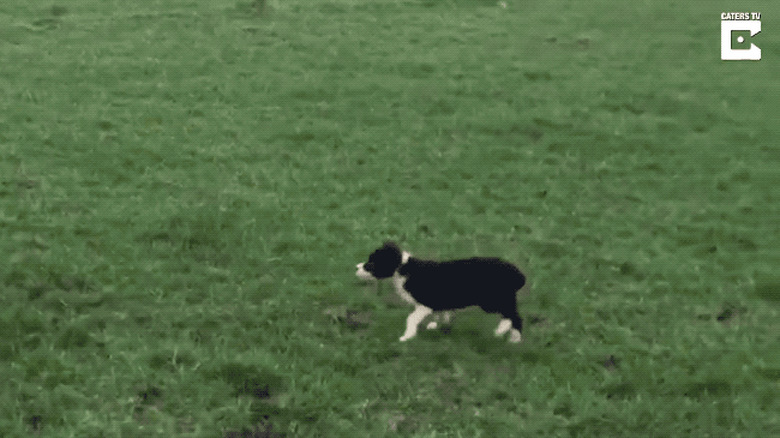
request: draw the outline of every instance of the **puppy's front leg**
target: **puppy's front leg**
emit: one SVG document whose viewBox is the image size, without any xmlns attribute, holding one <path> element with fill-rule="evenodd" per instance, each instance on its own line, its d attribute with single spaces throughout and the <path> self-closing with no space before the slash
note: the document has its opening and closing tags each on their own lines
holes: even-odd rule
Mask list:
<svg viewBox="0 0 780 438">
<path fill-rule="evenodd" d="M 407 317 L 405 333 L 398 339 L 402 342 L 412 338 L 416 335 L 417 331 L 417 327 L 422 320 L 428 315 L 432 313 L 432 309 L 422 305 L 418 305 L 412 313 Z"/>
</svg>

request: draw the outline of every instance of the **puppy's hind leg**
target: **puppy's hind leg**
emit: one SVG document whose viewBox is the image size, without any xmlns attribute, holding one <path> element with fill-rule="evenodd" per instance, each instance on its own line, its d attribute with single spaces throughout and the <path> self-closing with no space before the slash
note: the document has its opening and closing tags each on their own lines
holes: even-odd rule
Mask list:
<svg viewBox="0 0 780 438">
<path fill-rule="evenodd" d="M 511 343 L 520 343 L 522 340 L 522 336 L 520 331 L 516 329 L 512 329 L 509 339 L 510 344 Z"/>
<path fill-rule="evenodd" d="M 418 305 L 412 313 L 408 315 L 406 322 L 406 326 L 405 333 L 398 339 L 402 342 L 412 338 L 417 334 L 417 327 L 423 319 L 427 316 L 432 313 L 432 309 L 422 305 Z"/>
<path fill-rule="evenodd" d="M 509 343 L 518 343 L 522 341 L 522 334 L 521 336 L 522 328 L 522 320 L 518 313 L 515 310 L 514 314 L 510 316 L 512 328 L 510 332 Z"/>
<path fill-rule="evenodd" d="M 503 335 L 509 331 L 512 326 L 512 321 L 508 318 L 502 318 L 499 323 L 495 331 L 495 336 L 499 336 Z"/>
<path fill-rule="evenodd" d="M 522 341 L 521 331 L 522 333 L 522 319 L 519 315 L 516 308 L 516 302 L 513 298 L 512 302 L 507 302 L 500 312 L 503 317 L 496 330 L 496 335 L 499 336 L 510 330 L 509 343 L 518 343 Z"/>
<path fill-rule="evenodd" d="M 451 319 L 452 311 L 444 311 L 442 312 L 435 312 L 433 315 L 433 320 L 427 324 L 426 329 L 430 330 L 438 328 L 440 323 L 449 324 Z"/>
</svg>

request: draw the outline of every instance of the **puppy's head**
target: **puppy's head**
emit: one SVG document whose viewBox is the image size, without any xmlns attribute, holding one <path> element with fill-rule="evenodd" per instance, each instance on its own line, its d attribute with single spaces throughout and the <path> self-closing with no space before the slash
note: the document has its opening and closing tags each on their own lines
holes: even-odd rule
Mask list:
<svg viewBox="0 0 780 438">
<path fill-rule="evenodd" d="M 402 253 L 399 247 L 394 242 L 387 242 L 380 248 L 374 251 L 369 257 L 367 262 L 357 264 L 356 276 L 362 279 L 368 280 L 373 279 L 382 279 L 391 277 L 402 263 Z"/>
</svg>

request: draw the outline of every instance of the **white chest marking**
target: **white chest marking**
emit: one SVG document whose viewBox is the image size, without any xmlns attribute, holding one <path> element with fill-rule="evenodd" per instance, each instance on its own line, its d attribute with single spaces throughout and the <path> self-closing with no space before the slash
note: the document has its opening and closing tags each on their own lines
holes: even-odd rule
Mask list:
<svg viewBox="0 0 780 438">
<path fill-rule="evenodd" d="M 414 299 L 403 287 L 403 285 L 407 278 L 401 275 L 396 271 L 393 275 L 392 280 L 397 294 L 405 301 L 411 304 L 416 305 L 418 304 Z M 402 264 L 407 263 L 411 255 L 407 252 L 405 250 L 402 254 Z"/>
</svg>

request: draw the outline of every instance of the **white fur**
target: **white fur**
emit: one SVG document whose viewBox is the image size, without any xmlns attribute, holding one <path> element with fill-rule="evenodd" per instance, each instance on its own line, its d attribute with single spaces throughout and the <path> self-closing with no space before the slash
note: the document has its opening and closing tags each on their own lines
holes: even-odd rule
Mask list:
<svg viewBox="0 0 780 438">
<path fill-rule="evenodd" d="M 406 278 L 395 272 L 392 278 L 396 293 L 405 301 L 411 304 L 415 305 L 419 304 L 414 299 L 403 287 L 404 282 L 406 281 Z"/>
<path fill-rule="evenodd" d="M 427 316 L 432 313 L 432 309 L 422 305 L 417 305 L 414 311 L 407 317 L 406 328 L 404 334 L 398 339 L 402 342 L 406 341 L 414 337 L 417 333 L 417 327 L 423 319 Z"/>
<path fill-rule="evenodd" d="M 407 278 L 401 275 L 396 271 L 392 277 L 392 281 L 397 294 L 405 301 L 415 306 L 414 311 L 409 314 L 406 321 L 406 328 L 404 334 L 398 339 L 402 342 L 406 341 L 416 336 L 419 324 L 429 315 L 433 313 L 432 309 L 426 306 L 420 304 L 405 290 L 403 286 Z M 495 335 L 500 336 L 510 331 L 509 342 L 514 343 L 522 342 L 521 333 L 516 329 L 512 328 L 512 324 L 510 319 L 501 319 L 498 326 L 495 331 Z M 443 319 L 445 323 L 449 323 L 452 315 L 451 311 L 435 312 L 434 319 L 427 324 L 426 329 L 434 329 L 438 327 L 440 321 Z M 359 263 L 355 266 L 357 267 L 356 276 L 364 280 L 375 280 L 372 274 L 364 269 L 364 263 Z M 406 264 L 411 256 L 410 252 L 402 251 L 402 264 Z"/>
<path fill-rule="evenodd" d="M 406 277 L 401 276 L 397 271 L 393 275 L 392 280 L 397 294 L 405 301 L 416 306 L 419 305 L 414 299 L 403 287 L 404 282 L 406 281 Z M 411 256 L 409 252 L 403 251 L 402 254 L 402 264 L 406 264 Z"/>
<path fill-rule="evenodd" d="M 375 280 L 375 278 L 369 272 L 364 269 L 364 263 L 360 263 L 356 265 L 357 269 L 356 274 L 357 277 L 363 280 Z"/>
<path fill-rule="evenodd" d="M 512 323 L 510 319 L 506 318 L 505 319 L 501 319 L 498 326 L 495 331 L 495 335 L 498 336 L 505 335 L 503 334 L 507 333 L 512 326 Z"/>
<path fill-rule="evenodd" d="M 403 286 L 407 278 L 401 275 L 396 271 L 392 277 L 394 286 L 397 294 L 405 301 L 411 304 L 415 305 L 415 310 L 407 317 L 405 333 L 398 339 L 403 342 L 410 339 L 416 335 L 418 326 L 424 318 L 433 312 L 431 309 L 416 302 L 412 296 L 405 290 Z M 402 265 L 407 263 L 411 256 L 410 252 L 402 251 Z M 433 321 L 428 324 L 427 329 L 432 329 L 438 326 L 437 321 Z"/>
<path fill-rule="evenodd" d="M 429 330 L 436 329 L 441 321 L 446 324 L 449 324 L 452 315 L 452 311 L 444 311 L 442 312 L 435 312 L 433 316 L 434 320 L 429 322 L 426 327 Z"/>
</svg>

